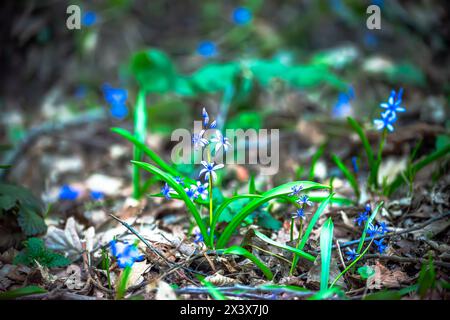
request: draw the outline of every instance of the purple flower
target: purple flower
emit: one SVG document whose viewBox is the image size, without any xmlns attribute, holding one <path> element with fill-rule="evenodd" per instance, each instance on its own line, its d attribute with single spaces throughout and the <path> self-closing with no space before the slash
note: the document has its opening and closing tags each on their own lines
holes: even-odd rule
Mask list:
<svg viewBox="0 0 450 320">
<path fill-rule="evenodd" d="M 303 195 L 297 200 L 295 201 L 300 205 L 305 206 L 303 205 L 312 206 L 312 202 L 310 201 L 308 196 L 307 195 Z"/>
<path fill-rule="evenodd" d="M 374 237 L 378 232 L 378 227 L 375 226 L 371 223 L 370 222 L 367 230 L 367 232 L 366 232 L 369 237 Z"/>
<path fill-rule="evenodd" d="M 367 211 L 363 212 L 360 212 L 359 215 L 354 221 L 357 222 L 358 226 L 361 226 L 361 224 L 368 220 L 368 215 Z"/>
<path fill-rule="evenodd" d="M 297 219 L 297 218 L 305 220 L 306 218 L 304 211 L 304 209 L 302 208 L 298 208 L 294 214 L 291 216 L 296 219 Z"/>
<path fill-rule="evenodd" d="M 381 222 L 379 225 L 378 232 L 380 235 L 384 235 L 386 233 L 390 231 L 387 227 L 387 224 L 385 222 Z"/>
</svg>

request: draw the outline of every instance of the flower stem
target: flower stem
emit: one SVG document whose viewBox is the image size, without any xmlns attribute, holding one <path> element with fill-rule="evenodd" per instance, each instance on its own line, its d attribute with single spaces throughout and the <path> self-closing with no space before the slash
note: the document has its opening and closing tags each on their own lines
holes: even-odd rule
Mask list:
<svg viewBox="0 0 450 320">
<path fill-rule="evenodd" d="M 295 219 L 294 217 L 291 218 L 290 233 L 290 241 L 291 243 L 294 239 L 293 238 L 293 234 Z"/>
<path fill-rule="evenodd" d="M 372 239 L 364 251 L 350 264 L 334 279 L 330 286 L 330 289 L 334 286 L 341 276 L 342 276 L 351 268 L 366 254 L 370 247 L 373 241 L 373 239 Z"/>
<path fill-rule="evenodd" d="M 300 219 L 300 223 L 299 232 L 297 240 L 296 249 L 300 248 L 299 247 L 300 242 L 303 231 L 303 221 L 304 220 Z M 293 259 L 290 270 L 289 274 L 292 275 L 296 265 L 297 265 L 297 257 L 294 253 Z"/>
<path fill-rule="evenodd" d="M 372 178 L 372 183 L 373 185 L 377 190 L 378 186 L 378 173 L 382 158 L 382 151 L 383 151 L 387 136 L 388 131 L 386 130 L 388 129 L 384 129 L 382 133 L 382 135 L 378 150 L 377 157 L 375 164 L 375 169 L 374 167 Z"/>
</svg>

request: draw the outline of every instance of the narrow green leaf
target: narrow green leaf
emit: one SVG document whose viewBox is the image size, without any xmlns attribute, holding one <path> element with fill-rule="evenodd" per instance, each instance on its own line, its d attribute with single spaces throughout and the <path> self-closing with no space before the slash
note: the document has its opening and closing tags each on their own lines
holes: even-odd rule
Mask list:
<svg viewBox="0 0 450 320">
<path fill-rule="evenodd" d="M 375 160 L 372 148 L 365 134 L 363 129 L 358 122 L 353 119 L 352 117 L 348 117 L 347 120 L 349 124 L 352 128 L 358 135 L 359 136 L 365 150 L 369 166 L 371 169 L 375 167 Z M 371 171 L 371 175 L 373 174 Z"/>
<path fill-rule="evenodd" d="M 315 167 L 317 162 L 323 154 L 325 150 L 327 144 L 325 143 L 323 143 L 318 149 L 313 156 L 311 160 L 311 165 L 309 175 L 309 180 L 313 180 L 315 176 Z"/>
<path fill-rule="evenodd" d="M 334 226 L 331 217 L 327 219 L 327 220 L 323 226 L 321 231 L 320 238 L 321 262 L 321 275 L 320 290 L 323 291 L 328 289 L 329 277 L 331 259 L 333 240 L 333 230 Z"/>
<path fill-rule="evenodd" d="M 200 214 L 194 204 L 189 198 L 182 186 L 177 183 L 172 176 L 158 168 L 157 167 L 147 163 L 134 161 L 130 161 L 135 165 L 156 175 L 166 182 L 168 183 L 168 185 L 174 189 L 185 203 L 188 209 L 193 216 L 198 226 L 206 244 L 209 244 L 209 236 L 205 225 L 202 219 Z"/>
<path fill-rule="evenodd" d="M 228 300 L 227 297 L 211 283 L 203 278 L 203 279 L 200 280 L 201 282 L 206 288 L 213 299 L 218 300 Z"/>
<path fill-rule="evenodd" d="M 296 248 L 277 242 L 267 237 L 267 236 L 256 230 L 253 230 L 254 234 L 259 238 L 264 241 L 274 246 L 285 250 L 293 253 L 312 262 L 316 261 L 315 260 L 315 257 L 310 254 Z"/>
<path fill-rule="evenodd" d="M 424 298 L 429 290 L 435 287 L 436 279 L 436 273 L 435 268 L 433 262 L 432 256 L 430 255 L 428 262 L 427 262 L 423 264 L 419 275 L 417 292 L 418 292 L 422 300 Z"/>
<path fill-rule="evenodd" d="M 147 133 L 147 118 L 148 118 L 146 106 L 145 95 L 145 91 L 141 90 L 140 89 L 137 99 L 135 107 L 134 120 L 134 135 L 137 140 L 141 143 L 145 145 L 145 141 Z M 132 178 L 133 182 L 133 197 L 138 200 L 141 196 L 140 178 L 140 174 L 139 167 L 135 166 L 133 168 L 133 174 Z M 138 161 L 142 161 L 143 151 L 139 146 L 135 144 L 133 152 L 133 160 Z"/>
<path fill-rule="evenodd" d="M 326 189 L 330 187 L 321 184 L 309 181 L 296 181 L 294 182 L 287 183 L 267 191 L 261 195 L 261 197 L 253 200 L 243 208 L 241 212 L 235 216 L 225 229 L 218 240 L 217 245 L 218 248 L 223 248 L 228 242 L 233 233 L 243 220 L 256 209 L 265 203 L 275 198 L 279 198 L 287 195 L 292 192 L 291 188 L 296 185 L 303 185 L 303 191 L 311 190 L 316 189 Z"/>
<path fill-rule="evenodd" d="M 251 174 L 249 182 L 249 194 L 255 194 L 256 192 L 255 179 L 255 175 L 253 174 Z"/>
<path fill-rule="evenodd" d="M 360 254 L 363 247 L 369 225 L 370 224 L 372 223 L 381 207 L 382 207 L 384 203 L 382 200 L 375 208 L 372 213 L 371 215 L 367 220 L 365 224 L 363 232 L 360 239 L 357 251 L 358 254 Z"/>
<path fill-rule="evenodd" d="M 25 287 L 8 291 L 0 293 L 0 300 L 13 299 L 20 297 L 25 296 L 36 294 L 47 293 L 47 290 L 44 289 L 38 286 L 32 285 Z"/>
<path fill-rule="evenodd" d="M 329 289 L 321 290 L 312 296 L 307 299 L 308 300 L 324 300 L 332 297 L 336 295 L 341 298 L 346 298 L 345 293 L 340 289 L 336 287 L 330 287 Z"/>
<path fill-rule="evenodd" d="M 344 175 L 349 182 L 353 189 L 357 198 L 358 200 L 360 196 L 360 192 L 358 183 L 353 173 L 352 174 L 345 165 L 340 159 L 337 155 L 333 154 L 332 157 L 333 160 Z"/>
<path fill-rule="evenodd" d="M 231 254 L 240 255 L 245 257 L 252 261 L 258 268 L 260 268 L 263 273 L 269 280 L 273 280 L 273 274 L 271 271 L 264 263 L 251 253 L 245 249 L 241 247 L 237 246 L 233 246 L 228 248 L 223 251 L 224 254 Z"/>
</svg>

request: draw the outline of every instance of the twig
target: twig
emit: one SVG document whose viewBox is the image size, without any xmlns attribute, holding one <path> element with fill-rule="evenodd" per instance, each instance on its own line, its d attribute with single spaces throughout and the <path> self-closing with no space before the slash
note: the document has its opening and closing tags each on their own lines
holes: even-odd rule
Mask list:
<svg viewBox="0 0 450 320">
<path fill-rule="evenodd" d="M 368 254 L 361 258 L 364 259 L 375 259 L 388 260 L 397 262 L 412 263 L 427 263 L 429 259 L 417 258 L 403 257 L 391 255 L 386 255 Z M 450 268 L 450 263 L 445 262 L 441 261 L 437 261 L 433 260 L 433 264 L 446 268 Z"/>
</svg>

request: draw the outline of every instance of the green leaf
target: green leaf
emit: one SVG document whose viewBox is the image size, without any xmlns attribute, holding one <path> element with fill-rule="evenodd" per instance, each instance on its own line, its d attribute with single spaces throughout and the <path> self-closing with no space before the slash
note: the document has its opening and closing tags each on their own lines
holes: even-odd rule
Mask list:
<svg viewBox="0 0 450 320">
<path fill-rule="evenodd" d="M 274 246 L 285 250 L 293 253 L 312 262 L 314 262 L 316 258 L 310 254 L 303 251 L 299 249 L 280 243 L 273 240 L 267 237 L 267 236 L 256 230 L 252 230 L 257 237 L 266 242 Z"/>
<path fill-rule="evenodd" d="M 332 157 L 333 160 L 349 182 L 353 189 L 358 200 L 360 197 L 360 192 L 358 183 L 355 176 L 351 173 L 337 155 L 333 154 Z"/>
<path fill-rule="evenodd" d="M 419 275 L 417 292 L 418 292 L 422 300 L 425 296 L 426 296 L 427 292 L 435 287 L 436 279 L 436 273 L 433 261 L 431 254 L 428 261 L 428 262 L 423 264 Z"/>
<path fill-rule="evenodd" d="M 137 99 L 135 107 L 134 122 L 134 135 L 139 142 L 145 145 L 145 141 L 147 133 L 147 114 L 145 96 L 145 92 L 142 90 L 140 90 Z M 141 196 L 140 177 L 139 167 L 135 166 L 133 168 L 132 182 L 133 180 L 133 197 L 138 200 Z M 133 152 L 133 159 L 136 161 L 142 161 L 143 151 L 139 146 L 135 145 Z"/>
<path fill-rule="evenodd" d="M 296 181 L 288 183 L 282 185 L 265 192 L 260 197 L 253 200 L 243 208 L 241 212 L 237 214 L 224 230 L 217 242 L 217 248 L 223 248 L 227 244 L 232 234 L 245 218 L 249 215 L 259 207 L 265 203 L 273 199 L 282 197 L 292 192 L 291 188 L 296 185 L 303 185 L 303 191 L 311 190 L 316 189 L 325 189 L 330 187 L 321 184 L 309 181 Z M 215 226 L 212 224 L 213 228 Z"/>
<path fill-rule="evenodd" d="M 36 294 L 48 293 L 47 292 L 47 290 L 35 285 L 31 285 L 25 287 L 7 291 L 5 292 L 1 292 L 0 295 L 0 300 L 4 300 L 13 299 L 20 297 Z"/>
<path fill-rule="evenodd" d="M 365 265 L 366 266 L 359 267 L 357 271 L 359 275 L 360 275 L 363 280 L 366 280 L 373 276 L 375 274 L 375 270 L 369 266 Z"/>
<path fill-rule="evenodd" d="M 140 167 L 145 170 L 146 170 L 159 177 L 163 180 L 168 183 L 168 185 L 174 189 L 185 203 L 188 209 L 191 213 L 195 220 L 203 236 L 205 243 L 210 244 L 209 239 L 210 239 L 208 234 L 207 229 L 197 209 L 194 204 L 189 198 L 186 193 L 183 187 L 176 182 L 172 176 L 158 168 L 150 164 L 142 162 L 130 161 L 135 165 Z"/>
<path fill-rule="evenodd" d="M 256 192 L 255 179 L 255 175 L 253 174 L 251 174 L 249 182 L 249 194 L 255 194 Z"/>
<path fill-rule="evenodd" d="M 42 265 L 50 268 L 55 267 L 61 267 L 66 266 L 71 263 L 67 258 L 61 255 L 56 253 L 45 247 L 43 240 L 38 238 L 30 238 L 24 242 L 25 249 L 22 251 L 15 257 L 14 262 L 16 264 L 22 264 L 28 266 L 34 266 L 37 262 Z"/>
<path fill-rule="evenodd" d="M 17 219 L 19 225 L 25 234 L 25 235 L 29 236 L 41 234 L 46 232 L 47 228 L 46 224 L 43 218 L 35 212 L 25 207 L 20 209 Z"/>
<path fill-rule="evenodd" d="M 321 290 L 317 293 L 307 299 L 308 300 L 324 300 L 332 297 L 336 295 L 341 298 L 346 298 L 345 293 L 340 289 L 336 287 L 331 287 L 331 288 L 323 290 Z"/>
<path fill-rule="evenodd" d="M 334 226 L 331 217 L 327 219 L 327 220 L 323 226 L 321 231 L 320 238 L 321 262 L 321 275 L 320 290 L 324 291 L 328 289 L 329 278 L 331 258 L 333 241 L 333 230 Z"/>
<path fill-rule="evenodd" d="M 204 279 L 200 279 L 201 283 L 207 288 L 208 292 L 214 300 L 228 300 L 226 296 L 221 293 L 213 284 L 203 278 Z"/>
<path fill-rule="evenodd" d="M 317 162 L 323 154 L 325 150 L 326 146 L 326 143 L 323 143 L 318 149 L 313 156 L 311 161 L 311 165 L 309 175 L 309 179 L 312 180 L 314 179 L 315 175 L 315 167 Z"/>
<path fill-rule="evenodd" d="M 222 251 L 224 255 L 225 254 L 231 254 L 240 255 L 245 257 L 252 261 L 263 273 L 269 280 L 273 280 L 273 274 L 271 271 L 264 263 L 251 253 L 245 249 L 241 247 L 237 246 L 232 246 Z"/>
</svg>

